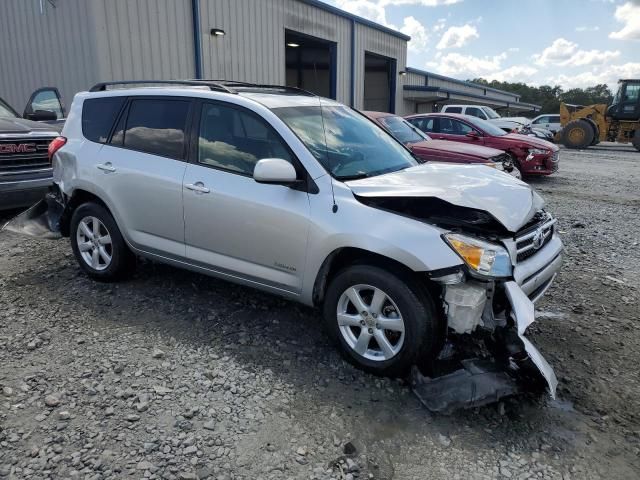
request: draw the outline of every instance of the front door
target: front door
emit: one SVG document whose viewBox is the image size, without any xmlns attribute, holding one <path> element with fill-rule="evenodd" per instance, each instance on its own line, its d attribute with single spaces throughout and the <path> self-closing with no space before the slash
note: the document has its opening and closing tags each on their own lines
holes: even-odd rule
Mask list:
<svg viewBox="0 0 640 480">
<path fill-rule="evenodd" d="M 198 136 L 193 138 L 192 162 L 188 165 L 184 180 L 185 239 L 187 257 L 195 264 L 228 276 L 282 290 L 297 292 L 301 289 L 306 254 L 310 206 L 307 192 L 279 185 L 259 184 L 251 178 L 255 165 L 261 158 L 282 158 L 296 165 L 297 161 L 282 139 L 263 119 L 253 112 L 231 104 L 207 102 L 201 104 L 196 129 Z"/>
<path fill-rule="evenodd" d="M 618 108 L 618 113 L 615 118 L 622 120 L 636 120 L 640 119 L 640 82 L 634 83 L 629 82 L 625 86 L 623 95 Z"/>
<path fill-rule="evenodd" d="M 449 140 L 480 145 L 484 143 L 481 135 L 476 131 L 479 135 L 474 137 L 468 136 L 468 134 L 475 131 L 471 126 L 457 119 L 445 117 L 439 117 L 437 124 L 437 132 L 431 136 L 436 139 Z"/>
</svg>

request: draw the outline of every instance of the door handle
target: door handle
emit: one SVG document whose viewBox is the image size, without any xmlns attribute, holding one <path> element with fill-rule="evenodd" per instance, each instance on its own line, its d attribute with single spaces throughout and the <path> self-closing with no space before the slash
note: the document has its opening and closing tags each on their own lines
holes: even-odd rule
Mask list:
<svg viewBox="0 0 640 480">
<path fill-rule="evenodd" d="M 96 165 L 97 168 L 103 171 L 108 172 L 115 172 L 116 170 L 117 169 L 113 167 L 111 162 L 107 162 L 104 164 L 100 164 Z"/>
<path fill-rule="evenodd" d="M 204 186 L 205 185 L 201 182 L 197 182 L 194 184 L 187 184 L 183 185 L 188 189 L 196 192 L 197 193 L 210 193 L 210 189 Z"/>
</svg>

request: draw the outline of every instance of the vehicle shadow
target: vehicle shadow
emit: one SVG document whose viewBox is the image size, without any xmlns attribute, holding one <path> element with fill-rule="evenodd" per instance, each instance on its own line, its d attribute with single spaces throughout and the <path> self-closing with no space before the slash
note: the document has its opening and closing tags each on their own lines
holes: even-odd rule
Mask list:
<svg viewBox="0 0 640 480">
<path fill-rule="evenodd" d="M 88 318 L 101 323 L 100 328 L 117 330 L 123 328 L 139 329 L 153 338 L 175 339 L 176 343 L 196 348 L 211 347 L 230 357 L 249 372 L 259 373 L 269 369 L 284 383 L 294 387 L 298 423 L 313 428 L 330 412 L 338 412 L 346 419 L 341 428 L 360 438 L 370 449 L 385 448 L 380 442 L 389 441 L 402 445 L 427 436 L 436 440 L 440 433 L 456 437 L 460 448 L 473 448 L 478 445 L 509 445 L 517 452 L 531 452 L 553 443 L 559 450 L 579 450 L 584 444 L 574 429 L 575 413 L 549 408 L 541 397 L 523 395 L 507 400 L 502 404 L 455 412 L 450 416 L 431 415 L 413 395 L 405 381 L 380 378 L 361 372 L 343 361 L 323 330 L 320 311 L 245 287 L 235 285 L 202 275 L 147 261 L 141 261 L 133 278 L 118 284 L 97 283 L 81 274 L 72 255 L 55 262 L 15 275 L 16 285 L 29 285 L 40 298 L 59 298 L 60 306 L 72 314 L 76 310 L 88 311 Z M 43 282 L 43 277 L 56 280 Z"/>
</svg>

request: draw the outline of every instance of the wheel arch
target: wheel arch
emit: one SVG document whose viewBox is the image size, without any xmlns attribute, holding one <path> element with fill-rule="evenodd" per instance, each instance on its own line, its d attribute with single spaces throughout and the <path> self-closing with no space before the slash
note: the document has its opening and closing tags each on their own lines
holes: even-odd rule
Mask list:
<svg viewBox="0 0 640 480">
<path fill-rule="evenodd" d="M 77 188 L 66 198 L 65 210 L 61 220 L 61 224 L 60 226 L 62 235 L 66 237 L 70 236 L 70 229 L 71 219 L 75 210 L 81 205 L 85 203 L 92 202 L 96 203 L 102 206 L 116 219 L 109 207 L 97 194 L 81 188 Z"/>
<path fill-rule="evenodd" d="M 315 306 L 321 305 L 325 295 L 327 287 L 332 279 L 341 270 L 346 267 L 359 264 L 364 264 L 377 266 L 386 270 L 389 270 L 406 278 L 412 278 L 430 290 L 433 287 L 428 280 L 427 274 L 421 275 L 403 263 L 387 256 L 357 247 L 341 247 L 334 250 L 326 257 L 316 275 L 313 287 L 312 300 Z"/>
</svg>

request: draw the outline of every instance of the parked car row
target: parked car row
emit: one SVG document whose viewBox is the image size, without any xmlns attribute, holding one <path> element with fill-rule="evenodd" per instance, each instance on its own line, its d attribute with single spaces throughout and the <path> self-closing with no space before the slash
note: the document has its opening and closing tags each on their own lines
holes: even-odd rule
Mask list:
<svg viewBox="0 0 640 480">
<path fill-rule="evenodd" d="M 75 96 L 67 122 L 49 150 L 55 182 L 46 202 L 35 206 L 7 225 L 13 231 L 28 231 L 29 222 L 47 217 L 46 225 L 67 238 L 80 267 L 91 278 L 112 282 L 132 271 L 137 255 L 268 291 L 320 309 L 328 332 L 348 362 L 378 375 L 403 376 L 416 364 L 433 379 L 416 386 L 427 398 L 434 389 L 451 393 L 437 404 L 480 405 L 514 393 L 523 386 L 544 385 L 554 397 L 557 381 L 552 368 L 526 336 L 527 327 L 535 321 L 533 304 L 549 288 L 562 262 L 562 243 L 541 197 L 523 182 L 498 170 L 504 165 L 501 151 L 508 150 L 514 164 L 535 174 L 553 171 L 555 149 L 529 137 L 509 134 L 477 118 L 451 114 L 412 115 L 407 122 L 395 116 L 371 114 L 377 124 L 340 103 L 293 88 L 217 81 L 172 81 L 163 86 L 126 88 L 117 82 L 100 84 Z M 421 160 L 417 158 L 447 158 L 454 150 L 479 166 Z M 443 370 L 442 364 L 458 368 Z"/>
</svg>

